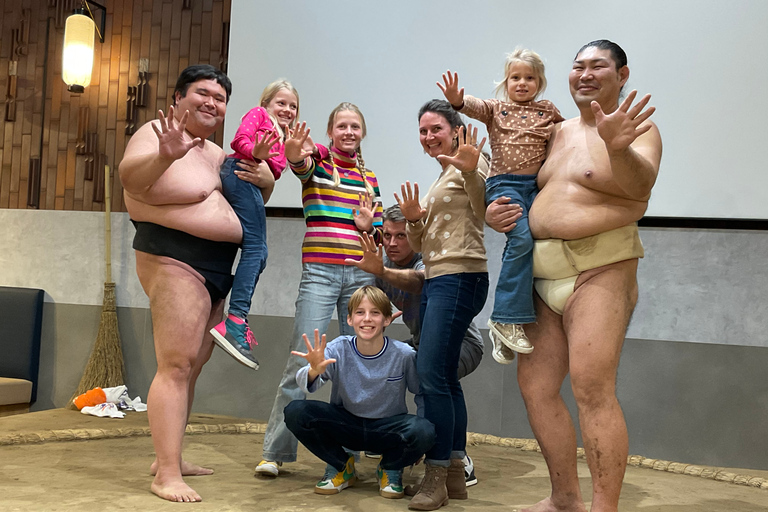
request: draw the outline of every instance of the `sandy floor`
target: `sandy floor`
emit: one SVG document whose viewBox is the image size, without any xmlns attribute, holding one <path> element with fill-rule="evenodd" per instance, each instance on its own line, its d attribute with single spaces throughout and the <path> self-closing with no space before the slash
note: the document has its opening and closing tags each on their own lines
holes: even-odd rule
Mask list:
<svg viewBox="0 0 768 512">
<path fill-rule="evenodd" d="M 174 510 L 187 506 L 199 511 L 309 510 L 322 511 L 340 510 L 372 512 L 407 509 L 407 500 L 385 500 L 378 495 L 375 477 L 376 460 L 364 459 L 357 465 L 361 479 L 354 487 L 332 497 L 313 494 L 312 488 L 323 472 L 324 464 L 301 447 L 297 464 L 289 464 L 276 480 L 253 477 L 253 468 L 260 458 L 263 434 L 196 434 L 187 436 L 185 458 L 216 469 L 213 476 L 188 478 L 188 482 L 203 496 L 203 503 L 189 505 L 164 502 L 150 493 L 148 468 L 153 458 L 151 439 L 145 435 L 130 437 L 17 444 L 22 440 L 30 441 L 30 432 L 42 433 L 70 429 L 101 429 L 114 434 L 116 429 L 141 434 L 146 426 L 146 414 L 132 413 L 124 421 L 88 417 L 72 411 L 57 410 L 0 418 L 0 511 L 31 511 Z M 768 508 L 768 489 L 758 489 L 696 477 L 629 466 L 626 475 L 620 510 L 625 511 L 684 512 L 714 511 L 765 512 Z M 475 462 L 479 485 L 470 488 L 468 501 L 453 500 L 444 510 L 508 511 L 530 505 L 548 494 L 549 484 L 543 459 L 539 453 L 512 448 L 481 444 L 468 449 Z M 244 424 L 247 420 L 196 414 L 192 423 L 218 425 Z M 590 495 L 590 481 L 586 463 L 579 461 L 582 489 L 587 500 Z M 416 480 L 418 467 L 409 479 Z M 757 475 L 753 472 L 735 470 L 739 473 Z"/>
</svg>

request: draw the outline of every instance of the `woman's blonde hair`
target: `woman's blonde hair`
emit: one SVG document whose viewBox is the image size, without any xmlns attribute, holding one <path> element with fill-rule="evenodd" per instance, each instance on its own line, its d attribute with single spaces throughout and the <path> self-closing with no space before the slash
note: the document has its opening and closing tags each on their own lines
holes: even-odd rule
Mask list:
<svg viewBox="0 0 768 512">
<path fill-rule="evenodd" d="M 359 288 L 353 293 L 348 302 L 348 315 L 352 316 L 355 310 L 357 309 L 364 298 L 368 298 L 372 305 L 378 309 L 386 318 L 392 318 L 392 306 L 391 302 L 385 293 L 378 287 L 370 285 L 366 285 Z"/>
<path fill-rule="evenodd" d="M 343 111 L 350 111 L 356 114 L 360 120 L 362 131 L 362 138 L 366 138 L 367 130 L 364 116 L 357 106 L 349 102 L 342 102 L 332 110 L 328 120 L 327 129 L 327 134 L 330 139 L 336 115 Z M 373 187 L 367 179 L 364 159 L 362 155 L 361 145 L 356 149 L 357 161 L 357 166 L 365 185 L 366 190 L 372 197 L 375 193 Z M 329 157 L 333 172 L 334 187 L 340 185 L 340 177 L 333 159 L 332 152 Z M 333 145 L 333 141 L 331 138 L 331 145 Z"/>
<path fill-rule="evenodd" d="M 289 126 L 290 128 L 294 128 L 296 123 L 299 118 L 299 94 L 293 85 L 285 79 L 279 79 L 266 86 L 261 95 L 259 103 L 260 107 L 266 108 L 279 91 L 284 89 L 296 95 L 297 105 L 296 115 Z M 285 140 L 286 135 L 283 131 L 279 124 L 272 114 L 268 112 L 270 117 L 280 136 L 281 140 Z"/>
<path fill-rule="evenodd" d="M 509 98 L 507 85 L 511 66 L 517 62 L 522 62 L 529 65 L 538 78 L 539 84 L 535 97 L 537 97 L 546 90 L 547 82 L 545 75 L 545 66 L 540 56 L 535 52 L 529 49 L 518 47 L 511 53 L 507 54 L 507 59 L 505 63 L 504 76 L 504 80 L 497 84 L 495 91 L 496 96 L 500 93 L 505 100 L 509 101 Z"/>
</svg>

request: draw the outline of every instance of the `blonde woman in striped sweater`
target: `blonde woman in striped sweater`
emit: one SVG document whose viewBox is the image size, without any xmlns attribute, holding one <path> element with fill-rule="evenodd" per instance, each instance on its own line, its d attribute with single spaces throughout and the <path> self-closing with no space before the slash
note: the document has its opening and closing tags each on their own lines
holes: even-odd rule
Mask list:
<svg viewBox="0 0 768 512">
<path fill-rule="evenodd" d="M 338 317 L 340 335 L 355 335 L 346 321 L 347 304 L 353 292 L 361 286 L 373 283 L 373 277 L 345 260 L 360 260 L 362 253 L 359 237 L 362 232 L 372 234 L 378 243 L 381 239 L 382 211 L 378 183 L 374 173 L 364 167 L 360 144 L 366 133 L 365 119 L 357 106 L 345 102 L 337 106 L 330 114 L 327 129 L 330 147 L 313 144 L 305 123 L 299 124 L 285 144 L 285 154 L 293 173 L 302 181 L 302 203 L 307 228 L 302 247 L 302 274 L 296 306 L 295 320 L 290 350 L 301 351 L 304 346 L 301 335 L 326 331 L 335 309 Z M 256 468 L 256 474 L 277 477 L 281 463 L 296 461 L 298 441 L 285 425 L 283 410 L 289 402 L 306 398 L 295 380 L 296 373 L 306 362 L 299 357 L 291 355 L 287 363 L 277 393 L 264 439 L 263 459 Z"/>
</svg>

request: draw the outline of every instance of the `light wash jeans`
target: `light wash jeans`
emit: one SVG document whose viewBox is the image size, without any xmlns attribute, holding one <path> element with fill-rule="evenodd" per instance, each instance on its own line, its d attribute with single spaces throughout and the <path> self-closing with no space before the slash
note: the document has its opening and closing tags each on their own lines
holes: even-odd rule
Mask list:
<svg viewBox="0 0 768 512">
<path fill-rule="evenodd" d="M 243 234 L 240 259 L 236 270 L 229 303 L 229 313 L 243 319 L 247 319 L 251 304 L 253 294 L 260 275 L 265 268 L 268 254 L 267 241 L 266 213 L 261 189 L 254 185 L 238 178 L 233 171 L 240 170 L 236 165 L 240 159 L 227 157 L 222 165 L 220 173 L 223 194 L 232 207 L 241 222 Z"/>
<path fill-rule="evenodd" d="M 530 208 L 538 192 L 535 175 L 502 174 L 488 178 L 486 182 L 486 205 L 503 196 L 509 197 L 512 203 L 518 203 L 523 209 L 521 218 L 516 221 L 517 226 L 506 234 L 507 240 L 502 255 L 502 263 L 495 291 L 494 305 L 490 320 L 506 324 L 519 324 L 532 323 L 536 320 L 533 298 L 533 249 L 534 243 L 529 229 L 528 216 Z"/>
<path fill-rule="evenodd" d="M 335 309 L 337 310 L 340 335 L 354 335 L 354 330 L 347 323 L 347 304 L 351 296 L 359 287 L 374 283 L 374 277 L 354 266 L 316 263 L 304 263 L 296 306 L 295 320 L 290 350 L 307 352 L 302 336 L 305 332 L 312 342 L 314 329 L 318 329 L 321 334 L 326 332 Z M 284 409 L 292 400 L 304 400 L 306 396 L 296 383 L 296 372 L 306 364 L 306 360 L 301 357 L 290 355 L 278 389 L 265 434 L 263 449 L 263 458 L 270 461 L 291 462 L 296 460 L 298 443 L 297 439 L 288 429 L 284 421 Z"/>
</svg>

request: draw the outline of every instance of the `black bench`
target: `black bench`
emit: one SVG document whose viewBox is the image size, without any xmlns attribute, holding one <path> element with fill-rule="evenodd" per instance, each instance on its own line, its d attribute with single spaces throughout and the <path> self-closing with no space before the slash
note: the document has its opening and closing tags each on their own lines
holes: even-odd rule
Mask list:
<svg viewBox="0 0 768 512">
<path fill-rule="evenodd" d="M 29 405 L 36 400 L 41 338 L 44 296 L 44 290 L 0 286 L 0 416 L 29 412 Z"/>
</svg>

